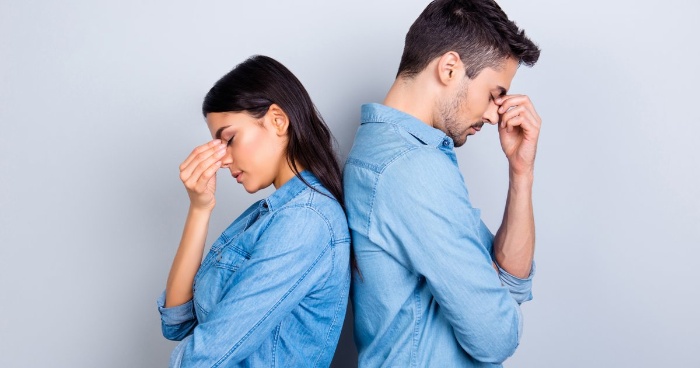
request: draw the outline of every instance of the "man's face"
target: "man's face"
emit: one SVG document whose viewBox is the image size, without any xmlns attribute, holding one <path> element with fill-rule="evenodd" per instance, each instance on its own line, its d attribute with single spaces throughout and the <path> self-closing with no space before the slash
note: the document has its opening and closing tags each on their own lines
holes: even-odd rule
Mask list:
<svg viewBox="0 0 700 368">
<path fill-rule="evenodd" d="M 483 69 L 474 79 L 470 79 L 464 74 L 463 78 L 451 96 L 441 102 L 439 108 L 439 115 L 436 126 L 452 138 L 456 147 L 462 146 L 466 141 L 468 136 L 474 134 L 480 130 L 484 123 L 495 125 L 499 123 L 500 117 L 497 111 L 499 106 L 495 104 L 495 99 L 505 95 L 518 68 L 518 63 L 513 57 L 504 60 L 499 69 L 487 67 Z"/>
</svg>

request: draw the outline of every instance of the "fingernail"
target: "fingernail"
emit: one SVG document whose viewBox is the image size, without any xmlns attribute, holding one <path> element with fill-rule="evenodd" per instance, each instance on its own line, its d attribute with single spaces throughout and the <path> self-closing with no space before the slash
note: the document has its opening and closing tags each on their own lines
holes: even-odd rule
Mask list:
<svg viewBox="0 0 700 368">
<path fill-rule="evenodd" d="M 498 104 L 501 104 L 502 103 L 502 99 L 501 98 L 498 98 L 494 101 Z"/>
<path fill-rule="evenodd" d="M 216 146 L 216 144 L 220 144 L 222 141 L 220 139 L 217 139 L 213 140 L 213 142 Z"/>
</svg>

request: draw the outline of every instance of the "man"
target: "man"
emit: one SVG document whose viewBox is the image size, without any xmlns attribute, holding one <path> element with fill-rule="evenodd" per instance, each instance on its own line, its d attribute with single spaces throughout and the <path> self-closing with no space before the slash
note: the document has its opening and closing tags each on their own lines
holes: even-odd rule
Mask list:
<svg viewBox="0 0 700 368">
<path fill-rule="evenodd" d="M 541 121 L 527 95 L 506 95 L 519 64 L 534 65 L 539 56 L 539 49 L 506 15 L 493 0 L 435 0 L 425 9 L 408 32 L 397 78 L 382 104 L 363 105 L 362 121 L 344 170 L 346 205 L 359 272 L 353 287 L 356 341 L 358 346 L 360 367 L 497 367 L 515 351 L 521 334 L 522 320 L 519 304 L 530 299 L 535 236 L 532 203 L 533 168 Z M 480 211 L 472 207 L 464 181 L 458 169 L 454 148 L 464 144 L 468 136 L 478 132 L 484 124 L 497 125 L 502 148 L 508 160 L 510 182 L 502 224 L 494 237 L 480 219 Z"/>
</svg>

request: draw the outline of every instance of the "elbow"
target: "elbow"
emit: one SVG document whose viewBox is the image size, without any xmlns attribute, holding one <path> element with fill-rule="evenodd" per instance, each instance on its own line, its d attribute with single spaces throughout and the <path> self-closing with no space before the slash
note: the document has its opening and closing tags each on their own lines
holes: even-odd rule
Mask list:
<svg viewBox="0 0 700 368">
<path fill-rule="evenodd" d="M 493 326 L 487 326 L 488 330 L 482 330 L 478 335 L 474 332 L 458 340 L 463 349 L 473 358 L 481 362 L 495 364 L 500 364 L 513 355 L 516 349 L 519 345 L 520 330 L 519 323 L 520 317 L 516 314 L 510 323 Z"/>
<path fill-rule="evenodd" d="M 511 296 L 516 302 L 519 306 L 525 302 L 532 300 L 533 298 L 531 291 L 529 289 L 527 290 L 522 291 L 512 290 L 510 292 Z"/>
<path fill-rule="evenodd" d="M 508 342 L 500 342 L 487 346 L 477 347 L 467 350 L 471 357 L 483 363 L 497 364 L 501 364 L 508 358 L 513 355 L 519 343 L 510 341 Z"/>
<path fill-rule="evenodd" d="M 525 278 L 520 278 L 512 275 L 497 265 L 499 272 L 499 277 L 503 285 L 507 287 L 511 296 L 519 305 L 532 299 L 532 281 L 535 271 L 535 264 L 533 260 L 529 275 Z"/>
<path fill-rule="evenodd" d="M 182 328 L 182 326 L 167 325 L 162 322 L 162 333 L 165 338 L 172 341 L 180 341 L 187 337 L 192 332 L 192 328 Z"/>
</svg>

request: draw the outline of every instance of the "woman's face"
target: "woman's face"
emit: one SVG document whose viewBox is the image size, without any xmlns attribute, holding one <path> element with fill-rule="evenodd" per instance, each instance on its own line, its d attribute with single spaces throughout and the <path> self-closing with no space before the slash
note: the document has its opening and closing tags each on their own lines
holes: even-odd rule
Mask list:
<svg viewBox="0 0 700 368">
<path fill-rule="evenodd" d="M 273 104 L 263 118 L 254 118 L 246 112 L 234 112 L 208 113 L 206 117 L 208 126 L 213 138 L 219 138 L 227 147 L 226 153 L 222 159 L 222 168 L 227 168 L 238 183 L 242 184 L 247 192 L 253 193 L 272 184 L 278 188 L 294 175 L 286 161 L 287 133 L 288 122 L 285 113 L 277 106 Z"/>
</svg>

